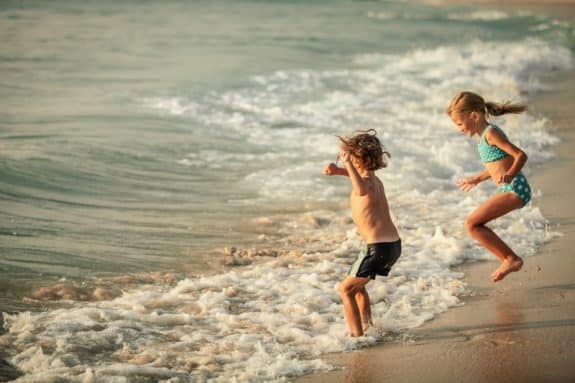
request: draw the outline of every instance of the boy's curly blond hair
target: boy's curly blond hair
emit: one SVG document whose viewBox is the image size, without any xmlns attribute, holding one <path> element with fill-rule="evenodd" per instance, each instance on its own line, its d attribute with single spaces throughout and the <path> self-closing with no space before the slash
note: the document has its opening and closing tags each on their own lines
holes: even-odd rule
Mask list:
<svg viewBox="0 0 575 383">
<path fill-rule="evenodd" d="M 355 131 L 352 136 L 337 136 L 342 143 L 342 148 L 347 151 L 360 162 L 362 168 L 366 170 L 374 171 L 387 166 L 387 158 L 391 157 L 389 153 L 385 149 L 376 135 L 376 132 L 374 129 Z"/>
</svg>

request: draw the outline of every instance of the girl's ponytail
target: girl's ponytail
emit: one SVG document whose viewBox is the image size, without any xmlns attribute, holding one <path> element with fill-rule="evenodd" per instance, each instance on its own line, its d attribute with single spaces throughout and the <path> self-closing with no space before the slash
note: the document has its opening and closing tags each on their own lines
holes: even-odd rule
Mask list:
<svg viewBox="0 0 575 383">
<path fill-rule="evenodd" d="M 494 116 L 498 116 L 511 113 L 516 114 L 521 113 L 527 110 L 527 106 L 524 104 L 515 104 L 508 101 L 502 104 L 493 102 L 485 102 L 485 109 L 488 114 Z"/>
<path fill-rule="evenodd" d="M 519 113 L 524 112 L 528 107 L 524 104 L 517 104 L 509 102 L 510 101 L 501 104 L 494 102 L 486 102 L 481 96 L 476 93 L 468 91 L 464 91 L 455 96 L 451 101 L 447 110 L 447 114 L 451 116 L 454 113 L 464 113 L 475 112 L 486 113 L 487 115 L 498 116 L 510 113 Z"/>
</svg>

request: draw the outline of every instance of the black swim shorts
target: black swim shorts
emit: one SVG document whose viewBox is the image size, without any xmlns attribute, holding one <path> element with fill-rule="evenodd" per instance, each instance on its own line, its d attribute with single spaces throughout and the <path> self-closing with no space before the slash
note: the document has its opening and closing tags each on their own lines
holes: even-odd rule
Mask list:
<svg viewBox="0 0 575 383">
<path fill-rule="evenodd" d="M 400 239 L 394 242 L 384 242 L 369 244 L 368 243 L 366 251 L 361 251 L 348 274 L 349 276 L 375 279 L 376 274 L 377 275 L 387 276 L 389 273 L 392 267 L 398 259 L 401 253 L 401 241 Z"/>
</svg>

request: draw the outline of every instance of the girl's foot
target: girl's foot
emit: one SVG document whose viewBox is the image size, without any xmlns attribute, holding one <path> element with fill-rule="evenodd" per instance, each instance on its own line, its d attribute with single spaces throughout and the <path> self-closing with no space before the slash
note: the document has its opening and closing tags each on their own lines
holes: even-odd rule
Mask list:
<svg viewBox="0 0 575 383">
<path fill-rule="evenodd" d="M 509 273 L 518 271 L 522 268 L 523 262 L 521 258 L 516 256 L 507 261 L 507 259 L 502 262 L 499 268 L 492 273 L 492 281 L 497 282 L 503 279 Z"/>
</svg>

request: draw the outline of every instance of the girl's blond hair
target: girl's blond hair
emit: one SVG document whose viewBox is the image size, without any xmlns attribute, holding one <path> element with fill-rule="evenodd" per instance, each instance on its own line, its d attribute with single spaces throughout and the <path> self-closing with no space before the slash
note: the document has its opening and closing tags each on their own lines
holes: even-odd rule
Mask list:
<svg viewBox="0 0 575 383">
<path fill-rule="evenodd" d="M 503 103 L 487 102 L 478 94 L 468 91 L 461 92 L 452 99 L 447 110 L 448 115 L 474 112 L 478 112 L 493 116 L 498 116 L 511 113 L 518 114 L 516 113 L 521 113 L 527 110 L 527 106 L 525 104 L 517 103 L 512 103 L 509 101 Z"/>
<path fill-rule="evenodd" d="M 358 159 L 363 169 L 370 170 L 375 170 L 387 167 L 387 158 L 390 158 L 390 154 L 385 149 L 376 135 L 376 132 L 373 128 L 368 130 L 359 130 L 354 132 L 354 135 L 345 137 L 337 136 L 342 143 L 344 148 L 349 151 L 351 155 Z"/>
</svg>

